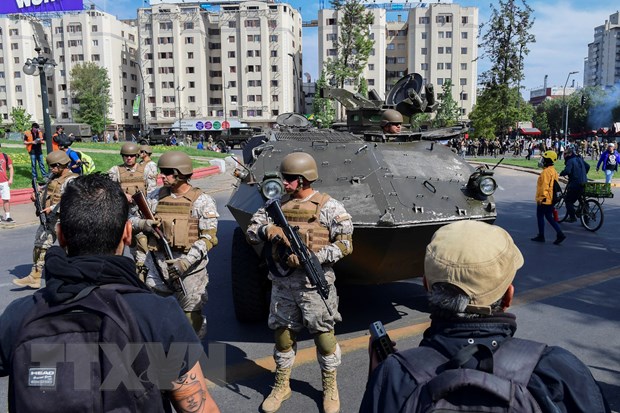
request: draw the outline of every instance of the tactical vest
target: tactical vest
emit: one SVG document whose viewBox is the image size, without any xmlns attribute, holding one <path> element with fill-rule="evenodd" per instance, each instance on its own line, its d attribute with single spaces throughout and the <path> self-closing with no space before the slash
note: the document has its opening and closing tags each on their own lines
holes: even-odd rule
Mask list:
<svg viewBox="0 0 620 413">
<path fill-rule="evenodd" d="M 134 167 L 134 171 L 128 170 L 124 164 L 120 164 L 122 165 L 118 165 L 119 175 L 119 182 L 124 192 L 132 195 L 136 193 L 140 190 L 143 192 L 146 192 L 146 185 L 144 175 L 144 165 L 140 164 L 136 164 Z"/>
<path fill-rule="evenodd" d="M 79 176 L 71 171 L 70 173 L 62 175 L 49 181 L 45 191 L 44 208 L 46 208 L 59 203 L 62 195 L 61 189 L 64 183 L 68 178 L 73 177 Z"/>
<path fill-rule="evenodd" d="M 159 190 L 159 199 L 156 210 L 156 216 L 162 219 L 162 225 L 164 230 L 164 234 L 169 241 L 173 249 L 181 250 L 188 252 L 192 245 L 199 238 L 199 219 L 191 216 L 192 208 L 195 201 L 203 192 L 198 188 L 192 188 L 186 193 L 179 197 L 173 197 L 169 188 L 164 187 Z"/>
<path fill-rule="evenodd" d="M 329 233 L 329 229 L 321 225 L 320 220 L 320 212 L 325 203 L 330 199 L 329 195 L 316 192 L 309 200 L 302 202 L 298 199 L 292 198 L 282 205 L 282 210 L 290 225 L 299 227 L 299 234 L 302 240 L 310 250 L 316 253 L 323 247 L 330 244 Z"/>
</svg>

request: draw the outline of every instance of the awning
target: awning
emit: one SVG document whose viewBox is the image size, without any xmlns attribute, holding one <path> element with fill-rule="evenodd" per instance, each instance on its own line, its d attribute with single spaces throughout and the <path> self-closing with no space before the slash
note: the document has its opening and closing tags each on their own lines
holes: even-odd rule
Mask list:
<svg viewBox="0 0 620 413">
<path fill-rule="evenodd" d="M 534 136 L 541 135 L 542 132 L 539 129 L 535 128 L 519 128 L 519 134 L 521 135 Z"/>
</svg>

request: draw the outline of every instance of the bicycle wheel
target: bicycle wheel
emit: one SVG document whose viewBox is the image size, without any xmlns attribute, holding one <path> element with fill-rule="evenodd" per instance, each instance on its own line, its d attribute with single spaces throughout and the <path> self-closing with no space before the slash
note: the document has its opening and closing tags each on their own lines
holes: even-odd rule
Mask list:
<svg viewBox="0 0 620 413">
<path fill-rule="evenodd" d="M 565 199 L 563 196 L 555 206 L 555 208 L 558 212 L 559 221 L 557 222 L 563 222 L 567 219 L 568 215 L 568 212 L 566 206 Z"/>
<path fill-rule="evenodd" d="M 582 225 L 588 230 L 593 232 L 598 230 L 603 224 L 604 218 L 603 210 L 600 203 L 596 200 L 592 199 L 587 199 L 584 203 L 582 209 L 581 217 L 580 217 Z"/>
</svg>

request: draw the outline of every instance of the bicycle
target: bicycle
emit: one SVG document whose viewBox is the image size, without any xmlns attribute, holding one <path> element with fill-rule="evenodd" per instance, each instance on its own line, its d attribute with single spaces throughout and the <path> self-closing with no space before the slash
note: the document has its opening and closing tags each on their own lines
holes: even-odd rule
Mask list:
<svg viewBox="0 0 620 413">
<path fill-rule="evenodd" d="M 602 206 L 605 198 L 614 198 L 609 184 L 592 182 L 587 182 L 584 186 L 584 190 L 575 203 L 575 208 L 576 216 L 580 221 L 583 227 L 588 230 L 593 232 L 599 230 L 604 221 L 604 214 Z M 567 220 L 569 214 L 565 204 L 566 186 L 560 200 L 555 207 L 558 212 L 559 222 L 563 222 Z"/>
</svg>

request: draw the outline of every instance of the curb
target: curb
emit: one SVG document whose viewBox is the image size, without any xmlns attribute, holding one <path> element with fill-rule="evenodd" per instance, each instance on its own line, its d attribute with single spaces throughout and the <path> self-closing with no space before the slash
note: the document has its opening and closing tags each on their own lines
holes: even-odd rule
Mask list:
<svg viewBox="0 0 620 413">
<path fill-rule="evenodd" d="M 24 189 L 10 190 L 11 196 L 11 200 L 10 198 L 11 205 L 27 204 L 32 202 L 30 197 L 33 192 L 33 188 L 26 188 Z M 192 179 L 198 179 L 220 173 L 221 169 L 219 166 L 208 166 L 210 167 L 199 168 L 195 170 L 192 176 Z M 162 186 L 162 180 L 158 176 L 158 185 Z"/>
</svg>

